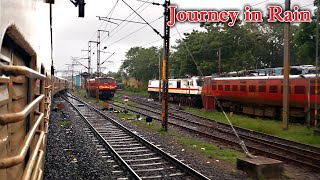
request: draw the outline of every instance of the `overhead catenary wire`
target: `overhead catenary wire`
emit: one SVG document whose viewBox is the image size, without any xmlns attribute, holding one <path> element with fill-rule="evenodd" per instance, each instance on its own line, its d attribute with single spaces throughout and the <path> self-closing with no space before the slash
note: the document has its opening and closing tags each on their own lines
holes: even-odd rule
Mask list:
<svg viewBox="0 0 320 180">
<path fill-rule="evenodd" d="M 163 38 L 163 37 L 160 33 L 159 31 L 158 31 L 152 26 L 138 13 L 128 4 L 123 0 L 121 1 L 126 4 L 133 12 L 134 10 L 134 13 L 136 13 L 149 27 L 153 29 L 153 31 Z"/>
<path fill-rule="evenodd" d="M 51 40 L 50 38 L 51 42 L 51 65 L 53 68 L 53 62 L 54 64 L 53 59 L 53 35 L 52 20 L 52 5 L 51 3 L 49 4 L 50 18 L 49 16 L 50 20 L 50 36 Z"/>
<path fill-rule="evenodd" d="M 193 61 L 196 66 L 196 67 L 198 70 L 201 76 L 203 76 L 203 74 L 197 63 L 194 58 L 190 50 L 186 44 L 187 43 L 182 43 L 185 47 L 187 51 L 191 57 Z M 176 30 L 181 39 L 182 39 L 182 37 L 176 26 L 173 27 L 176 29 Z"/>
<path fill-rule="evenodd" d="M 113 13 L 114 12 L 116 7 L 118 4 L 119 0 L 117 0 L 113 7 L 112 8 L 109 12 L 107 16 L 108 18 L 110 16 L 111 17 Z M 92 36 L 89 41 L 90 41 L 94 38 L 97 33 L 97 32 L 96 30 Z M 99 30 L 101 28 L 104 22 L 103 20 L 98 28 Z M 105 27 L 104 29 L 105 31 L 108 26 L 108 22 L 107 22 Z M 83 55 L 86 56 L 90 53 L 88 51 L 87 54 Z M 94 48 L 91 50 L 93 51 L 96 49 Z"/>
<path fill-rule="evenodd" d="M 143 26 L 134 31 L 123 37 L 117 40 L 109 45 L 107 46 L 109 47 L 115 44 L 128 37 L 134 34 L 135 33 L 136 33 L 141 30 L 147 26 L 149 25 L 144 25 L 146 26 Z M 157 21 L 163 17 L 163 16 L 160 17 L 151 22 L 151 24 Z"/>
<path fill-rule="evenodd" d="M 110 35 L 106 37 L 104 37 L 101 41 L 101 42 L 105 42 L 104 41 L 109 39 L 119 32 L 120 32 L 120 30 L 124 28 L 128 23 L 129 22 L 125 22 L 123 21 L 119 23 L 119 25 L 114 28 L 110 30 Z M 125 20 L 129 20 L 127 19 L 129 18 L 134 14 L 135 14 L 133 11 L 132 13 L 128 15 L 125 19 Z M 141 5 L 135 10 L 137 11 L 145 5 L 147 3 L 145 3 Z M 150 4 L 148 5 L 141 10 L 140 13 L 144 11 L 146 8 L 150 6 Z M 124 22 L 124 25 L 114 33 L 113 33 L 116 29 L 120 27 L 121 23 L 122 25 Z M 137 17 L 137 16 L 138 15 L 134 16 L 131 20 L 132 20 Z M 147 0 L 149 1 L 151 0 Z"/>
<path fill-rule="evenodd" d="M 135 0 L 141 2 L 149 3 L 153 5 L 157 5 L 160 6 L 162 4 L 159 3 L 151 2 L 140 0 Z"/>
</svg>

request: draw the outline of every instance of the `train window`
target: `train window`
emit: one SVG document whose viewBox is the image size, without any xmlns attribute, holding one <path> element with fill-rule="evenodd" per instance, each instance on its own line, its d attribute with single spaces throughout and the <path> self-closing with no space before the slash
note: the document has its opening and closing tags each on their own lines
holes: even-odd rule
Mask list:
<svg viewBox="0 0 320 180">
<path fill-rule="evenodd" d="M 181 88 L 181 81 L 177 81 L 177 88 Z"/>
<path fill-rule="evenodd" d="M 230 91 L 230 85 L 225 85 L 225 91 Z"/>
<path fill-rule="evenodd" d="M 218 90 L 221 91 L 223 90 L 223 86 L 222 85 L 218 85 Z"/>
<path fill-rule="evenodd" d="M 198 86 L 203 86 L 203 81 L 199 79 L 199 80 L 196 81 Z M 210 80 L 209 78 L 209 83 L 207 84 L 210 84 Z"/>
<path fill-rule="evenodd" d="M 317 86 L 311 86 L 310 89 L 310 93 L 311 95 L 315 95 L 315 87 Z M 318 86 L 317 96 L 318 95 L 320 95 L 320 92 L 319 94 L 320 90 L 320 86 Z"/>
<path fill-rule="evenodd" d="M 212 85 L 212 90 L 216 90 L 216 85 Z"/>
<path fill-rule="evenodd" d="M 277 86 L 270 86 L 269 89 L 269 93 L 278 93 L 278 91 Z"/>
<path fill-rule="evenodd" d="M 189 82 L 190 86 L 193 86 L 193 81 L 191 81 Z"/>
<path fill-rule="evenodd" d="M 294 93 L 297 94 L 305 94 L 305 86 L 294 86 Z"/>
<path fill-rule="evenodd" d="M 283 86 L 281 86 L 281 92 L 280 92 L 282 95 L 283 91 Z M 291 94 L 291 88 L 289 88 L 289 92 L 287 93 Z"/>
<path fill-rule="evenodd" d="M 238 86 L 236 85 L 232 85 L 232 91 L 238 91 Z"/>
<path fill-rule="evenodd" d="M 250 85 L 249 88 L 249 92 L 256 92 L 256 86 L 252 85 Z"/>
<path fill-rule="evenodd" d="M 247 89 L 246 85 L 240 85 L 240 91 L 242 92 L 246 92 L 247 90 L 245 89 Z"/>
<path fill-rule="evenodd" d="M 100 83 L 112 83 L 113 79 L 111 78 L 103 78 L 99 79 Z"/>
<path fill-rule="evenodd" d="M 262 92 L 266 92 L 266 86 L 259 86 L 259 90 L 257 91 Z"/>
</svg>

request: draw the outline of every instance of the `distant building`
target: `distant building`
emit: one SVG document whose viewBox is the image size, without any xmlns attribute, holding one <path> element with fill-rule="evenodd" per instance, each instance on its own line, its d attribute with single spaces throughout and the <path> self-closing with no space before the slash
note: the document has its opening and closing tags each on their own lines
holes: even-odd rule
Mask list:
<svg viewBox="0 0 320 180">
<path fill-rule="evenodd" d="M 76 75 L 75 78 L 75 86 L 76 88 L 80 88 L 81 86 L 82 80 L 81 79 L 81 75 L 79 74 L 80 75 Z"/>
</svg>

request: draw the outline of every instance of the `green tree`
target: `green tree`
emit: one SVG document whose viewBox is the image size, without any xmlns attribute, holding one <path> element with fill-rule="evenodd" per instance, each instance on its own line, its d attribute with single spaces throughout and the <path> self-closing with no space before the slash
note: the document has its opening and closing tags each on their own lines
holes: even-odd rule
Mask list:
<svg viewBox="0 0 320 180">
<path fill-rule="evenodd" d="M 158 77 L 159 63 L 158 65 L 159 59 L 159 49 L 155 47 L 148 48 L 136 47 L 132 47 L 126 54 L 126 58 L 120 68 L 120 71 L 123 75 L 133 77 L 145 83 L 149 80 Z"/>
</svg>

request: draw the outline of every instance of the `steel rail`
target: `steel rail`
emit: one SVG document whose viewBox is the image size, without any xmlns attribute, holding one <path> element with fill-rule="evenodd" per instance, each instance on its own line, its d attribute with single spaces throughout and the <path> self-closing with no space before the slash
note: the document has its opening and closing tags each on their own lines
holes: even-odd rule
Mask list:
<svg viewBox="0 0 320 180">
<path fill-rule="evenodd" d="M 85 120 L 85 121 L 89 126 L 92 131 L 93 132 L 99 137 L 100 141 L 102 141 L 107 147 L 111 152 L 118 160 L 129 172 L 133 178 L 137 179 L 141 179 L 134 171 L 121 157 L 112 147 L 102 136 L 93 126 L 87 119 L 73 103 L 66 98 L 62 97 L 64 99 L 69 103 L 70 103 L 73 108 L 77 111 L 81 118 Z M 69 95 L 68 97 L 70 97 Z"/>
<path fill-rule="evenodd" d="M 236 126 L 235 127 L 236 130 L 240 130 L 254 135 L 259 135 L 264 136 L 268 138 L 273 138 L 278 140 L 287 142 L 295 145 L 291 145 L 291 146 L 297 149 L 305 150 L 306 151 L 310 151 L 309 149 L 310 149 L 314 149 L 319 155 L 320 151 L 320 148 L 317 148 L 317 147 L 302 143 L 300 143 L 292 141 L 278 137 L 260 132 Z M 176 111 L 181 113 L 185 113 L 191 116 L 193 116 L 199 118 L 203 120 L 208 120 L 208 121 L 216 123 L 223 126 L 228 126 L 230 125 L 216 120 L 207 118 L 200 115 L 190 113 L 190 112 L 180 110 L 176 108 L 170 108 Z M 148 106 L 146 103 L 142 103 L 141 101 L 134 100 L 134 102 Z M 296 145 L 301 145 L 306 147 L 307 149 L 303 149 L 298 147 L 294 147 L 294 146 L 298 146 Z"/>
<path fill-rule="evenodd" d="M 197 171 L 183 163 L 174 157 L 168 154 L 154 145 L 149 142 L 145 139 L 139 136 L 131 131 L 130 130 L 119 123 L 114 119 L 111 117 L 109 117 L 99 111 L 98 109 L 91 105 L 87 103 L 83 100 L 77 97 L 71 93 L 69 92 L 73 97 L 71 97 L 85 104 L 90 107 L 101 115 L 105 118 L 110 120 L 117 126 L 127 132 L 136 139 L 140 141 L 142 143 L 155 151 L 160 154 L 166 159 L 177 166 L 187 174 L 188 174 L 198 179 L 203 179 L 207 180 L 210 179 L 206 177 Z"/>
<path fill-rule="evenodd" d="M 251 150 L 262 155 L 267 156 L 269 157 L 284 160 L 282 161 L 292 162 L 297 165 L 299 165 L 303 164 L 312 169 L 313 170 L 320 170 L 320 166 L 308 163 L 300 160 L 292 159 L 270 152 L 266 150 L 259 149 L 251 146 L 247 146 L 249 150 Z M 239 146 L 239 143 L 231 140 L 216 136 L 213 135 L 202 131 L 193 129 L 189 127 L 181 125 L 176 123 L 170 122 L 168 122 L 170 125 L 178 127 L 195 133 L 204 135 L 204 136 L 218 140 L 218 141 L 222 141 L 231 145 L 238 146 Z M 127 107 L 127 110 L 147 116 L 149 116 L 148 114 L 142 113 L 138 111 L 132 109 L 128 109 Z M 161 122 L 161 119 L 159 118 L 153 118 L 156 120 L 160 122 Z M 114 105 L 121 108 L 125 108 L 123 107 L 118 105 L 112 104 Z"/>
<path fill-rule="evenodd" d="M 288 153 L 292 153 L 302 158 L 305 158 L 312 159 L 312 162 L 320 162 L 320 153 L 311 151 L 306 149 L 304 149 L 297 147 L 284 144 L 276 142 L 261 138 L 257 137 L 252 137 L 252 136 L 241 133 L 239 133 L 239 136 L 244 139 L 252 141 L 259 144 L 267 145 L 279 150 L 285 151 Z M 217 130 L 222 133 L 227 133 L 231 135 L 235 135 L 233 133 L 226 130 L 223 130 L 219 128 L 213 127 L 215 126 L 203 124 L 199 122 L 193 121 L 176 114 L 175 115 L 169 114 L 169 117 L 183 121 L 197 125 L 206 128 L 213 128 Z M 140 109 L 143 109 L 147 111 L 152 111 L 155 113 L 160 114 L 160 112 L 156 112 L 155 110 L 151 110 L 133 105 L 127 105 L 133 107 Z M 147 107 L 154 108 L 150 106 L 140 102 L 138 103 L 142 104 Z M 304 153 L 308 153 L 309 155 L 304 154 Z M 299 151 L 299 153 L 297 152 L 293 152 L 295 151 Z M 118 102 L 122 104 L 124 103 L 120 102 Z"/>
</svg>

